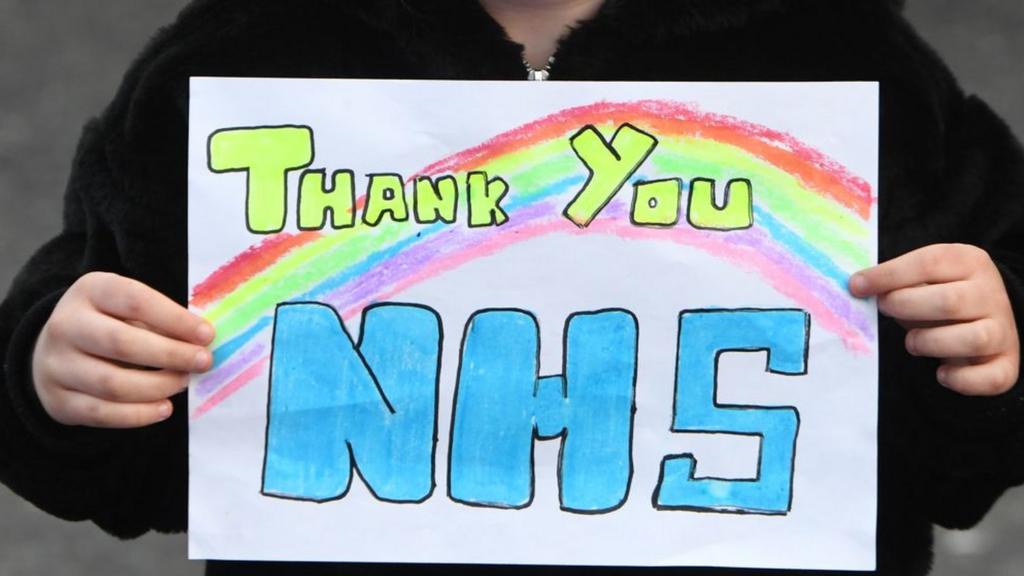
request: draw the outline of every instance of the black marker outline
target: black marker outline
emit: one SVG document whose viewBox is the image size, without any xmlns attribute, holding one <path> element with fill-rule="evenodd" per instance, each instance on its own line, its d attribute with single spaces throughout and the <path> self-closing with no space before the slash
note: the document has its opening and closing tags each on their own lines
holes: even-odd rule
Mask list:
<svg viewBox="0 0 1024 576">
<path fill-rule="evenodd" d="M 720 207 L 716 201 L 717 185 L 717 180 L 710 178 L 699 177 L 691 179 L 688 193 L 687 212 L 687 221 L 694 229 L 722 232 L 726 232 L 750 229 L 754 226 L 754 188 L 751 180 L 744 178 L 728 179 L 724 193 L 723 202 Z M 700 226 L 693 222 L 692 216 L 694 201 L 694 185 L 699 182 L 709 182 L 712 188 L 711 197 L 711 208 L 720 214 L 729 207 L 732 185 L 737 182 L 743 182 L 747 184 L 750 190 L 751 198 L 748 214 L 748 224 L 741 227 L 735 227 L 723 228 Z"/>
<path fill-rule="evenodd" d="M 710 476 L 697 477 L 696 473 L 698 461 L 694 453 L 669 454 L 662 458 L 658 478 L 651 500 L 653 508 L 660 511 L 686 511 L 699 513 L 776 516 L 786 516 L 791 512 L 793 499 L 798 440 L 801 422 L 800 410 L 794 406 L 772 406 L 735 404 L 722 404 L 718 402 L 720 360 L 723 354 L 734 352 L 766 352 L 765 372 L 781 376 L 794 377 L 808 375 L 811 331 L 811 315 L 806 310 L 794 308 L 738 308 L 734 309 L 695 309 L 682 311 L 679 315 L 677 342 L 682 342 L 682 330 L 683 320 L 686 315 L 697 315 L 766 312 L 798 312 L 804 315 L 803 371 L 794 373 L 778 372 L 771 368 L 771 357 L 772 351 L 770 347 L 748 347 L 721 349 L 716 351 L 713 368 L 712 409 L 769 411 L 773 412 L 790 411 L 796 416 L 796 425 L 794 433 L 790 466 L 788 501 L 786 511 L 756 510 L 740 508 L 714 508 L 680 505 L 663 505 L 658 501 L 665 477 L 665 469 L 667 461 L 687 458 L 693 462 L 688 481 L 703 479 L 742 483 L 755 483 L 760 481 L 763 452 L 764 433 L 721 432 L 692 430 L 678 431 L 674 428 L 677 416 L 679 389 L 679 367 L 682 348 L 677 345 L 672 418 L 669 428 L 670 434 L 695 434 L 757 437 L 759 441 L 756 477 L 752 479 L 721 478 Z"/>
<path fill-rule="evenodd" d="M 444 175 L 435 179 L 428 176 L 417 176 L 414 181 L 413 200 L 413 217 L 416 223 L 425 225 L 440 222 L 447 224 L 455 224 L 458 216 L 459 200 L 460 192 L 457 179 L 451 175 Z M 428 183 L 429 187 L 438 203 L 442 203 L 443 199 L 439 191 L 441 184 L 450 182 L 454 192 L 453 208 L 451 218 L 445 218 L 440 209 L 434 209 L 434 219 L 421 218 L 419 201 L 421 197 L 419 193 L 421 184 Z"/>
<path fill-rule="evenodd" d="M 537 345 L 535 351 L 535 364 L 539 371 L 541 348 L 539 322 L 536 316 L 530 311 L 519 308 L 511 307 L 507 308 L 487 308 L 479 310 L 470 315 L 465 324 L 459 348 L 459 356 L 450 419 L 447 464 L 447 496 L 452 502 L 476 508 L 482 508 L 508 510 L 519 510 L 527 508 L 532 504 L 534 496 L 535 472 L 531 466 L 530 481 L 531 488 L 529 497 L 523 505 L 511 505 L 495 502 L 482 502 L 463 500 L 455 496 L 452 492 L 453 479 L 452 470 L 453 457 L 456 435 L 456 421 L 461 388 L 466 345 L 470 334 L 470 329 L 477 317 L 485 314 L 510 312 L 523 314 L 532 320 L 537 338 Z M 534 461 L 535 442 L 531 442 L 530 461 Z"/>
<path fill-rule="evenodd" d="M 246 176 L 245 188 L 246 192 L 245 210 L 246 218 L 246 227 L 249 232 L 255 235 L 268 235 L 280 233 L 287 226 L 288 216 L 288 201 L 287 178 L 288 173 L 298 170 L 302 170 L 312 165 L 316 158 L 316 146 L 315 133 L 312 127 L 304 125 L 283 124 L 285 125 L 271 125 L 243 126 L 217 129 L 207 137 L 207 167 L 210 172 L 216 174 L 223 174 L 244 172 Z M 212 166 L 212 144 L 215 137 L 219 134 L 227 132 L 258 130 L 265 130 L 267 129 L 304 129 L 309 133 L 310 141 L 310 159 L 308 163 L 285 170 L 285 192 L 283 196 L 283 205 L 281 223 L 280 227 L 275 230 L 265 231 L 258 231 L 253 229 L 249 214 L 249 206 L 251 190 L 250 180 L 251 176 L 251 167 L 234 169 L 218 170 Z"/>
<path fill-rule="evenodd" d="M 328 184 L 326 169 L 316 169 L 314 170 L 305 170 L 299 179 L 299 188 L 297 196 L 297 228 L 302 231 L 319 231 L 325 229 L 329 219 L 331 230 L 341 230 L 355 227 L 357 221 L 356 212 L 355 175 L 353 171 L 348 169 L 336 170 L 332 172 L 330 183 Z M 322 196 L 332 196 L 338 192 L 339 177 L 346 174 L 350 179 L 351 186 L 349 187 L 350 201 L 350 208 L 349 213 L 350 221 L 347 225 L 337 226 L 338 215 L 333 206 L 325 205 L 320 215 L 320 225 L 313 227 L 303 226 L 302 217 L 302 210 L 306 178 L 312 176 L 319 176 L 322 184 L 317 192 Z"/>
<path fill-rule="evenodd" d="M 507 197 L 511 190 L 510 184 L 499 175 L 491 179 L 486 171 L 473 171 L 468 173 L 466 177 L 467 221 L 469 228 L 477 228 L 500 227 L 510 222 L 510 217 L 501 205 L 502 201 Z M 491 199 L 491 185 L 499 183 L 505 188 L 493 201 L 494 207 L 489 212 L 489 224 L 473 224 L 473 217 L 473 182 L 474 178 L 483 179 L 484 193 L 484 198 Z M 499 222 L 498 214 L 505 218 Z"/>
<path fill-rule="evenodd" d="M 619 308 L 605 308 L 594 311 L 570 313 L 563 326 L 562 366 L 563 398 L 568 399 L 569 390 L 568 361 L 568 337 L 570 325 L 575 318 L 582 316 L 595 316 L 607 313 L 623 313 L 631 319 L 633 324 L 633 372 L 632 376 L 628 444 L 628 472 L 625 489 L 618 503 L 610 507 L 596 510 L 584 510 L 567 507 L 564 502 L 562 466 L 565 441 L 570 431 L 563 428 L 562 441 L 560 446 L 557 467 L 557 476 L 560 510 L 581 515 L 596 515 L 607 514 L 621 509 L 629 499 L 635 472 L 634 452 L 635 420 L 637 409 L 636 399 L 639 365 L 639 337 L 640 333 L 639 318 L 630 310 Z M 531 460 L 531 465 L 535 470 L 535 465 Z"/>
<path fill-rule="evenodd" d="M 604 136 L 597 127 L 592 124 L 588 124 L 575 133 L 570 139 L 570 146 L 576 156 L 588 171 L 588 176 L 583 186 L 562 211 L 562 215 L 576 226 L 582 229 L 587 228 L 614 198 L 631 178 L 639 171 L 660 144 L 659 138 L 637 127 L 631 123 L 627 122 L 617 127 L 610 140 L 606 140 Z M 620 133 L 627 127 L 649 137 L 653 140 L 653 144 L 634 169 L 627 174 L 608 197 L 585 223 L 581 224 L 574 221 L 569 213 L 570 208 L 574 205 L 587 189 L 595 177 L 596 173 L 586 160 L 581 156 L 575 145 L 576 140 L 588 131 L 594 132 L 607 149 L 617 161 L 621 161 L 622 157 L 614 147 L 614 143 Z"/>
<path fill-rule="evenodd" d="M 632 204 L 632 208 L 630 212 L 630 221 L 634 226 L 653 228 L 671 228 L 677 226 L 680 220 L 680 213 L 682 209 L 682 194 L 683 188 L 682 179 L 678 177 L 653 180 L 651 181 L 641 181 L 634 184 L 634 191 Z M 675 182 L 677 186 L 676 195 L 676 205 L 675 216 L 672 222 L 668 223 L 639 222 L 636 218 L 637 208 L 640 204 L 640 199 L 641 189 L 649 186 L 661 184 L 666 182 Z M 648 199 L 657 201 L 659 199 L 649 196 Z"/>
<path fill-rule="evenodd" d="M 320 302 L 299 302 L 280 303 L 276 306 L 274 328 L 272 332 L 272 339 L 267 391 L 266 416 L 263 450 L 263 462 L 261 470 L 260 495 L 274 499 L 324 504 L 341 500 L 347 496 L 351 489 L 353 477 L 357 475 L 373 498 L 380 502 L 404 505 L 422 504 L 432 497 L 436 489 L 436 458 L 439 435 L 440 382 L 444 347 L 444 326 L 440 315 L 434 308 L 421 304 L 399 303 L 381 303 L 368 306 L 362 311 L 360 323 L 360 335 L 358 341 L 353 341 L 343 320 L 334 307 Z M 434 378 L 434 411 L 432 440 L 430 462 L 430 489 L 423 498 L 416 500 L 396 500 L 381 497 L 366 480 L 356 460 L 351 442 L 346 439 L 345 444 L 348 452 L 349 474 L 349 481 L 340 494 L 326 499 L 307 498 L 284 495 L 266 491 L 266 477 L 268 461 L 273 384 L 273 350 L 277 335 L 276 324 L 277 313 L 280 308 L 298 305 L 313 305 L 329 309 L 336 317 L 343 332 L 350 342 L 354 342 L 354 350 L 370 376 L 386 409 L 391 414 L 397 413 L 380 384 L 375 373 L 371 370 L 361 352 L 365 330 L 365 324 L 368 313 L 376 308 L 389 307 L 415 308 L 431 313 L 437 322 L 438 332 L 438 342 L 437 365 Z"/>
<path fill-rule="evenodd" d="M 389 218 L 392 222 L 399 223 L 407 222 L 410 217 L 409 203 L 405 188 L 405 180 L 401 174 L 386 172 L 380 173 L 367 173 L 366 176 L 368 180 L 367 185 L 366 200 L 363 207 L 363 212 L 360 222 L 371 228 L 376 228 L 382 224 L 385 214 L 389 214 Z M 385 193 L 382 199 L 388 202 L 395 202 L 400 195 L 405 214 L 404 218 L 397 218 L 393 207 L 388 206 L 379 212 L 379 219 L 373 223 L 368 221 L 369 212 L 373 197 L 374 186 L 377 180 L 382 178 L 395 179 L 400 187 L 384 186 L 383 191 L 391 191 L 391 198 Z"/>
<path fill-rule="evenodd" d="M 448 478 L 447 497 L 453 502 L 470 507 L 506 510 L 522 510 L 530 507 L 535 499 L 537 482 L 535 455 L 537 442 L 560 439 L 556 476 L 559 498 L 559 507 L 561 511 L 582 515 L 598 515 L 613 512 L 625 505 L 631 492 L 635 472 L 634 453 L 635 417 L 637 411 L 636 396 L 639 362 L 639 321 L 632 311 L 616 308 L 609 308 L 586 312 L 579 312 L 569 315 L 563 324 L 562 375 L 544 375 L 540 373 L 542 346 L 540 324 L 535 314 L 525 309 L 511 307 L 482 309 L 472 314 L 466 323 L 461 343 L 453 399 L 449 432 L 450 438 L 448 449 Z M 558 433 L 550 435 L 540 434 L 535 409 L 533 413 L 532 439 L 530 446 L 529 496 L 523 504 L 511 505 L 505 503 L 472 501 L 460 499 L 452 494 L 452 468 L 455 433 L 455 420 L 457 416 L 466 345 L 471 326 L 477 316 L 489 313 L 521 313 L 532 321 L 537 339 L 534 362 L 537 369 L 532 397 L 536 400 L 542 381 L 546 379 L 559 378 L 562 385 L 562 399 L 568 399 L 569 378 L 567 373 L 568 335 L 570 325 L 575 318 L 582 316 L 593 316 L 606 313 L 624 313 L 633 321 L 634 339 L 632 394 L 630 409 L 628 446 L 627 450 L 629 471 L 624 492 L 618 503 L 613 506 L 596 510 L 582 510 L 565 506 L 562 468 L 564 460 L 565 441 L 570 431 L 564 421 Z"/>
</svg>

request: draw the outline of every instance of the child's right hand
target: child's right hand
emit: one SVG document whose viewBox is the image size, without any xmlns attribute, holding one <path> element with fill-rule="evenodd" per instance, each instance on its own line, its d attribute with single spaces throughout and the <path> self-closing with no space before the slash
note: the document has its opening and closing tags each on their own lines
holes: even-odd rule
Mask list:
<svg viewBox="0 0 1024 576">
<path fill-rule="evenodd" d="M 129 428 L 142 427 L 167 419 L 174 410 L 169 398 L 185 390 L 188 384 L 188 374 L 208 371 L 212 363 L 212 355 L 206 348 L 215 337 L 212 326 L 162 294 L 134 280 L 108 273 L 92 273 L 82 277 L 64 294 L 41 332 L 34 351 L 32 369 L 35 389 L 44 409 L 55 420 L 63 424 L 108 428 Z"/>
</svg>

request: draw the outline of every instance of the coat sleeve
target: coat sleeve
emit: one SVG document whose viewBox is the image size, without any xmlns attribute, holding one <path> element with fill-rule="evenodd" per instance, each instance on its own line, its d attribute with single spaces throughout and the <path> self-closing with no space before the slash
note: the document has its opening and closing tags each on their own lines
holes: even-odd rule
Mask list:
<svg viewBox="0 0 1024 576">
<path fill-rule="evenodd" d="M 192 0 L 172 25 L 160 31 L 132 66 L 108 109 L 84 130 L 66 191 L 64 230 L 25 265 L 0 307 L 0 352 L 4 366 L 0 378 L 0 481 L 48 513 L 70 520 L 91 520 L 108 532 L 125 538 L 140 535 L 149 530 L 176 531 L 186 530 L 188 473 L 186 396 L 173 397 L 174 415 L 163 423 L 137 430 L 103 430 L 59 425 L 47 416 L 33 390 L 31 362 L 36 339 L 64 291 L 86 272 L 105 271 L 137 279 L 183 305 L 187 303 L 187 172 L 189 77 L 197 76 L 274 76 L 346 71 L 353 77 L 372 76 L 375 58 L 367 58 L 358 47 L 378 33 L 375 3 L 338 4 L 342 14 L 352 14 L 345 46 L 326 36 L 332 65 L 315 67 L 291 50 L 280 51 L 279 24 L 284 17 L 296 24 L 292 5 L 271 0 Z M 307 53 L 327 58 L 314 44 Z"/>
<path fill-rule="evenodd" d="M 186 465 L 184 399 L 175 397 L 175 418 L 145 429 L 121 431 L 62 426 L 48 416 L 36 396 L 32 378 L 32 358 L 36 339 L 65 290 L 86 272 L 99 270 L 125 274 L 130 272 L 122 262 L 115 237 L 94 200 L 115 194 L 120 185 L 105 156 L 106 128 L 99 119 L 87 125 L 80 142 L 66 193 L 63 232 L 41 248 L 19 272 L 0 308 L 0 351 L 4 352 L 0 386 L 0 479 L 11 489 L 45 511 L 68 520 L 90 519 L 106 530 L 121 537 L 138 536 L 153 527 L 167 531 L 185 529 Z"/>
<path fill-rule="evenodd" d="M 928 429 L 924 432 L 929 480 L 924 484 L 934 522 L 947 527 L 965 528 L 977 523 L 1006 489 L 1024 482 L 1024 383 L 1019 379 L 1010 392 L 994 397 L 965 397 L 937 386 L 934 376 L 937 362 L 921 362 L 922 372 L 916 386 Z M 945 185 L 958 197 L 943 208 L 947 214 L 959 214 L 947 239 L 981 246 L 987 251 L 999 269 L 1012 305 L 1018 336 L 1024 335 L 1024 255 L 1019 247 L 1024 246 L 1024 151 L 1006 124 L 984 103 L 975 97 L 956 97 L 948 121 L 943 165 L 938 185 Z"/>
<path fill-rule="evenodd" d="M 130 69 L 109 108 L 84 128 L 65 193 L 63 231 L 35 254 L 16 277 L 0 307 L 0 351 L 3 367 L 0 377 L 0 481 L 44 511 L 69 521 L 90 520 L 117 537 L 136 537 L 152 529 L 168 532 L 187 529 L 187 402 L 183 393 L 173 398 L 174 414 L 169 420 L 140 430 L 110 430 L 63 426 L 52 420 L 41 406 L 32 381 L 32 357 L 37 337 L 63 293 L 84 274 L 97 270 L 136 278 L 182 304 L 186 302 L 187 72 L 184 57 L 200 39 L 215 37 L 202 28 L 222 24 L 206 16 L 232 13 L 223 1 L 202 1 L 191 4 L 175 24 L 159 32 Z"/>
<path fill-rule="evenodd" d="M 1008 126 L 979 98 L 965 94 L 938 56 L 926 45 L 900 16 L 885 25 L 884 46 L 876 51 L 882 73 L 882 139 L 881 258 L 888 259 L 928 244 L 953 242 L 976 245 L 986 250 L 998 267 L 1012 304 L 1018 334 L 1024 336 L 1024 201 L 1024 150 Z M 882 397 L 898 397 L 898 411 L 883 414 L 882 428 L 898 429 L 907 441 L 906 465 L 913 469 L 913 493 L 932 522 L 950 528 L 967 528 L 978 522 L 1008 488 L 1024 482 L 1024 383 L 1019 380 L 1009 392 L 995 397 L 967 397 L 940 387 L 935 378 L 938 360 L 910 357 L 903 348 L 905 332 L 891 321 L 882 318 L 881 337 Z"/>
</svg>

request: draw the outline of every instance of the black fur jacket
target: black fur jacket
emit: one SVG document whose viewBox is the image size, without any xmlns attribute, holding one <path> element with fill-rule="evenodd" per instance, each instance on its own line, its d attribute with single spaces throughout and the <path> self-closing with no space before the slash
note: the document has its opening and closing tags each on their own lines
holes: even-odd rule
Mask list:
<svg viewBox="0 0 1024 576">
<path fill-rule="evenodd" d="M 186 144 L 189 76 L 526 79 L 519 46 L 472 0 L 197 0 L 186 9 L 176 23 L 160 32 L 132 67 L 110 108 L 86 127 L 67 188 L 63 232 L 39 250 L 16 279 L 0 309 L 0 346 L 4 364 L 0 382 L 0 479 L 20 495 L 60 518 L 92 521 L 118 537 L 135 537 L 150 530 L 181 531 L 187 528 L 187 425 L 183 397 L 176 398 L 176 416 L 148 429 L 118 431 L 62 427 L 45 416 L 31 384 L 31 355 L 35 339 L 63 291 L 86 271 L 103 270 L 137 278 L 182 302 L 186 302 Z M 880 81 L 882 98 L 880 222 L 882 260 L 934 242 L 965 242 L 985 247 L 1000 266 L 1019 320 L 1024 312 L 1024 154 L 1007 127 L 979 100 L 964 95 L 946 69 L 904 21 L 895 0 L 609 0 L 595 19 L 577 26 L 560 45 L 551 80 Z M 933 524 L 965 528 L 977 522 L 1007 488 L 1024 481 L 1024 385 L 995 398 L 965 398 L 935 384 L 933 360 L 915 359 L 902 351 L 903 331 L 893 323 L 882 320 L 878 535 L 878 574 L 910 576 L 929 572 Z M 210 563 L 211 574 L 413 574 L 439 570 L 413 567 L 285 567 Z M 528 569 L 466 567 L 443 569 L 446 574 L 522 574 Z M 758 574 L 751 571 L 664 569 L 673 574 Z M 632 569 L 559 569 L 560 574 L 634 573 Z"/>
</svg>

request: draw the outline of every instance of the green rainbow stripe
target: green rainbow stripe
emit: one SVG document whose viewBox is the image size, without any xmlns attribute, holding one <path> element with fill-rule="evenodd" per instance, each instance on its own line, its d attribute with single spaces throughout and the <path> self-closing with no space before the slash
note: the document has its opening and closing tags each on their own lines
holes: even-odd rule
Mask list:
<svg viewBox="0 0 1024 576">
<path fill-rule="evenodd" d="M 517 242 L 545 234 L 581 234 L 560 212 L 581 186 L 588 173 L 569 146 L 569 137 L 587 124 L 608 135 L 624 121 L 659 137 L 658 147 L 643 169 L 643 178 L 675 177 L 746 178 L 754 183 L 756 229 L 728 233 L 680 230 L 668 234 L 661 230 L 637 231 L 610 224 L 612 219 L 627 221 L 628 190 L 594 223 L 593 232 L 695 246 L 760 274 L 767 282 L 820 317 L 820 324 L 840 336 L 852 351 L 870 350 L 874 324 L 862 309 L 852 305 L 844 287 L 849 274 L 872 263 L 870 216 L 876 200 L 870 186 L 830 159 L 784 134 L 724 116 L 708 114 L 678 103 L 645 101 L 599 104 L 566 110 L 539 120 L 424 168 L 414 176 L 454 175 L 458 180 L 473 170 L 504 177 L 512 190 L 503 206 L 511 222 L 496 229 L 470 230 L 461 225 L 387 223 L 374 228 L 363 226 L 322 234 L 281 235 L 253 248 L 212 275 L 193 292 L 192 304 L 217 327 L 216 368 L 200 382 L 200 393 L 224 401 L 226 388 L 246 385 L 236 377 L 267 357 L 252 354 L 253 345 L 269 327 L 269 317 L 280 302 L 314 299 L 331 303 L 348 318 L 369 304 L 475 258 L 485 257 Z M 204 413 L 214 406 L 207 403 L 196 413 Z"/>
</svg>

